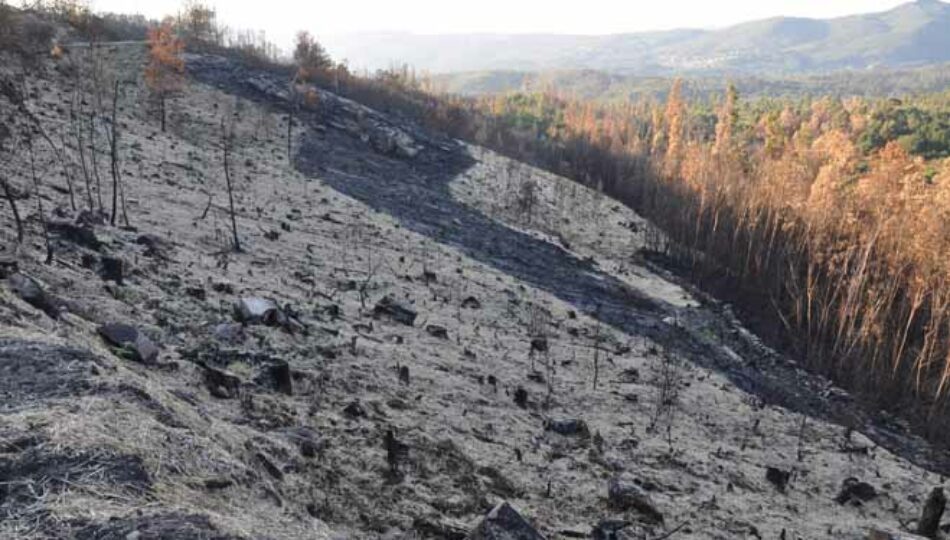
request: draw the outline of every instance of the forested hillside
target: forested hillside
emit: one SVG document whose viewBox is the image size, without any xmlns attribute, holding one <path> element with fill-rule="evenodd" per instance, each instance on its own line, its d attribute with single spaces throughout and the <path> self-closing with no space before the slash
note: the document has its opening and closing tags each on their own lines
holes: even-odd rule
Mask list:
<svg viewBox="0 0 950 540">
<path fill-rule="evenodd" d="M 729 75 L 767 73 L 772 75 L 823 72 L 844 69 L 862 70 L 882 66 L 914 66 L 950 62 L 950 5 L 940 0 L 916 0 L 887 11 L 824 20 L 782 17 L 750 22 L 715 30 L 693 29 L 596 36 L 515 34 L 423 35 L 392 33 L 330 36 L 326 44 L 333 55 L 347 59 L 358 68 L 385 69 L 403 62 L 433 73 L 497 70 L 534 71 L 592 69 L 614 73 L 641 75 L 693 76 L 706 74 Z"/>
<path fill-rule="evenodd" d="M 778 77 L 774 75 L 688 76 L 683 80 L 683 95 L 694 101 L 714 101 L 722 96 L 730 83 L 746 98 L 799 98 L 824 96 L 845 97 L 892 97 L 941 92 L 950 87 L 950 64 L 939 64 L 931 66 L 908 69 L 877 68 L 866 70 L 845 70 L 816 75 L 789 75 Z M 579 99 L 607 102 L 649 99 L 665 100 L 675 77 L 625 75 L 593 70 L 580 70 L 531 72 L 506 70 L 439 74 L 427 76 L 433 88 L 441 92 L 471 96 L 513 93 L 552 92 Z"/>
</svg>

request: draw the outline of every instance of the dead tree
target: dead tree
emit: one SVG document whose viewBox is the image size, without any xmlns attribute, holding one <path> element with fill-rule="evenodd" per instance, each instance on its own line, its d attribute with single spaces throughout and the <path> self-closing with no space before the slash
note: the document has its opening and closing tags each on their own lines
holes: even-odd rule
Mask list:
<svg viewBox="0 0 950 540">
<path fill-rule="evenodd" d="M 36 173 L 35 158 L 33 147 L 32 138 L 28 137 L 26 141 L 28 147 L 30 162 L 31 177 L 34 189 L 34 193 L 37 199 L 38 213 L 44 237 L 45 245 L 47 253 L 45 263 L 50 265 L 54 259 L 54 254 L 49 234 L 49 231 L 42 202 L 42 195 L 40 191 L 40 182 Z"/>
<path fill-rule="evenodd" d="M 117 117 L 118 102 L 120 93 L 120 83 L 117 79 L 114 83 L 114 89 L 112 105 L 110 142 L 110 168 L 113 181 L 112 198 L 112 206 L 110 218 L 110 224 L 115 227 L 118 209 L 119 199 L 119 187 L 121 180 L 119 165 L 118 141 L 119 135 Z"/>
<path fill-rule="evenodd" d="M 238 252 L 242 251 L 236 223 L 236 217 L 233 193 L 233 186 L 230 168 L 230 153 L 232 149 L 233 141 L 233 129 L 229 130 L 225 121 L 222 117 L 221 128 L 221 142 L 223 153 L 223 162 L 226 185 L 229 202 L 229 208 L 232 230 L 234 251 Z"/>
<path fill-rule="evenodd" d="M 76 146 L 79 156 L 80 164 L 86 190 L 87 204 L 90 210 L 95 210 L 95 205 L 92 194 L 91 178 L 85 155 L 85 148 L 83 134 L 83 109 L 84 93 L 82 89 L 82 80 L 80 75 L 81 71 L 77 61 L 74 67 L 76 76 L 75 79 L 75 90 L 70 105 L 70 121 Z"/>
<path fill-rule="evenodd" d="M 96 200 L 98 207 L 98 212 L 104 212 L 104 207 L 102 199 L 101 176 L 99 171 L 97 154 L 96 139 L 96 115 L 95 111 L 90 111 L 88 121 L 89 138 L 90 148 L 90 158 L 96 189 Z"/>
</svg>

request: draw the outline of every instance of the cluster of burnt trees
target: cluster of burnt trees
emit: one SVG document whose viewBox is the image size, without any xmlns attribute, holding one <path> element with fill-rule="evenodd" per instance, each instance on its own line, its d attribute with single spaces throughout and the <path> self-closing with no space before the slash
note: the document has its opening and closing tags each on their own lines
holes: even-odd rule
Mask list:
<svg viewBox="0 0 950 540">
<path fill-rule="evenodd" d="M 0 78 L 0 99 L 7 101 L 9 114 L 0 122 L 0 150 L 25 152 L 29 157 L 29 188 L 18 187 L 10 179 L 23 171 L 0 170 L 0 193 L 9 205 L 17 227 L 17 238 L 22 244 L 25 234 L 18 202 L 24 199 L 24 191 L 32 191 L 45 232 L 44 191 L 52 189 L 67 195 L 70 211 L 84 211 L 95 220 L 130 226 L 122 172 L 123 146 L 119 113 L 127 103 L 127 90 L 144 80 L 148 100 L 162 131 L 166 131 L 168 103 L 185 89 L 183 54 L 186 40 L 197 46 L 220 37 L 213 20 L 213 11 L 198 4 L 187 4 L 184 14 L 158 22 L 136 18 L 94 14 L 84 2 L 59 0 L 52 2 L 35 2 L 17 10 L 0 2 L 0 52 L 9 63 Z M 44 99 L 43 76 L 48 70 L 71 80 L 66 122 L 43 122 L 43 108 L 50 105 Z M 110 41 L 119 37 L 144 37 L 148 52 L 143 72 L 115 66 Z M 222 121 L 221 146 L 232 221 L 233 249 L 240 250 L 234 210 L 230 165 L 234 129 Z M 54 179 L 42 180 L 48 162 L 58 167 L 64 188 Z M 62 27 L 70 32 L 68 44 L 56 43 L 53 38 Z M 48 261 L 54 256 L 47 241 Z"/>
<path fill-rule="evenodd" d="M 18 149 L 29 155 L 31 188 L 39 194 L 43 183 L 37 173 L 40 146 L 61 171 L 70 208 L 75 212 L 80 206 L 106 216 L 114 226 L 121 212 L 127 226 L 119 163 L 119 124 L 115 121 L 122 92 L 122 82 L 106 69 L 99 43 L 100 31 L 87 12 L 76 3 L 56 2 L 48 4 L 39 3 L 27 9 L 16 10 L 4 5 L 0 6 L 0 48 L 7 61 L 7 68 L 0 78 L 0 93 L 10 106 L 0 142 L 9 150 Z M 36 86 L 36 74 L 48 69 L 50 57 L 55 63 L 55 69 L 73 82 L 68 104 L 68 123 L 52 131 L 41 121 L 39 107 L 41 92 Z M 86 45 L 83 50 L 69 51 L 52 41 L 57 22 L 68 21 Z M 0 179 L 17 223 L 19 240 L 23 239 L 23 227 L 16 204 L 18 198 L 9 179 L 9 170 Z M 111 176 L 112 209 L 103 202 L 104 185 Z M 41 197 L 37 197 L 40 216 L 45 228 Z"/>
<path fill-rule="evenodd" d="M 345 76 L 338 90 L 373 107 L 411 115 L 430 126 L 572 178 L 621 200 L 660 226 L 666 237 L 653 254 L 739 307 L 755 330 L 817 370 L 827 374 L 879 406 L 908 407 L 931 433 L 938 435 L 946 424 L 950 373 L 950 165 L 935 148 L 946 134 L 938 127 L 950 109 L 944 95 L 908 101 L 826 98 L 760 101 L 744 104 L 733 87 L 713 107 L 687 102 L 677 81 L 665 102 L 647 101 L 607 104 L 577 101 L 550 92 L 471 98 L 439 94 L 406 67 L 366 77 Z M 887 121 L 912 107 L 928 107 L 927 121 L 894 124 Z"/>
</svg>

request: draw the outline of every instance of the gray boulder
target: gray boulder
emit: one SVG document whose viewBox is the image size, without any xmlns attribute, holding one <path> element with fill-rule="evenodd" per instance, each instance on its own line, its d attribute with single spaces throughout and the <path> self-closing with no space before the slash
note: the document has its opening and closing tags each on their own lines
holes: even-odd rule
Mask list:
<svg viewBox="0 0 950 540">
<path fill-rule="evenodd" d="M 153 341 L 133 326 L 121 323 L 109 323 L 99 327 L 98 332 L 106 342 L 113 346 L 131 353 L 134 359 L 146 364 L 154 364 L 157 360 L 160 351 Z"/>
<path fill-rule="evenodd" d="M 580 419 L 557 419 L 546 422 L 546 429 L 565 436 L 575 436 L 585 438 L 592 436 L 590 430 L 586 422 Z"/>
<path fill-rule="evenodd" d="M 468 540 L 544 540 L 544 537 L 507 502 L 503 502 L 492 509 L 474 529 L 468 534 Z"/>
<path fill-rule="evenodd" d="M 54 319 L 59 317 L 61 309 L 65 307 L 65 303 L 58 298 L 48 293 L 37 281 L 30 277 L 20 273 L 16 273 L 8 278 L 8 283 L 12 291 L 23 300 L 34 307 L 44 312 L 49 316 Z"/>
<path fill-rule="evenodd" d="M 236 320 L 244 324 L 252 325 L 261 324 L 269 326 L 285 326 L 287 320 L 286 316 L 277 304 L 272 300 L 260 297 L 243 297 L 234 305 L 234 315 Z"/>
<path fill-rule="evenodd" d="M 413 326 L 417 316 L 416 312 L 406 307 L 401 305 L 392 298 L 388 296 L 378 302 L 374 308 L 374 318 L 386 317 L 408 326 Z"/>
<path fill-rule="evenodd" d="M 608 481 L 608 499 L 611 506 L 622 511 L 633 511 L 644 517 L 648 522 L 657 523 L 663 523 L 664 518 L 645 489 L 629 478 L 622 476 L 617 476 Z"/>
</svg>

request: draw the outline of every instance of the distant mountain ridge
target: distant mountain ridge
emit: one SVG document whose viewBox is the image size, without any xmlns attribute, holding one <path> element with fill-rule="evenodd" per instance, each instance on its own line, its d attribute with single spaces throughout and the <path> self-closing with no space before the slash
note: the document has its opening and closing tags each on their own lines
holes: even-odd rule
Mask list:
<svg viewBox="0 0 950 540">
<path fill-rule="evenodd" d="M 495 70 L 535 71 L 592 69 L 616 73 L 643 75 L 751 73 L 794 74 L 849 69 L 920 66 L 950 61 L 950 4 L 939 0 L 917 0 L 884 12 L 825 19 L 778 17 L 744 23 L 717 30 L 682 29 L 678 30 L 596 36 L 537 34 L 418 35 L 402 33 L 377 33 L 329 37 L 324 40 L 334 57 L 350 60 L 354 66 L 377 69 L 404 63 L 432 73 Z"/>
</svg>

